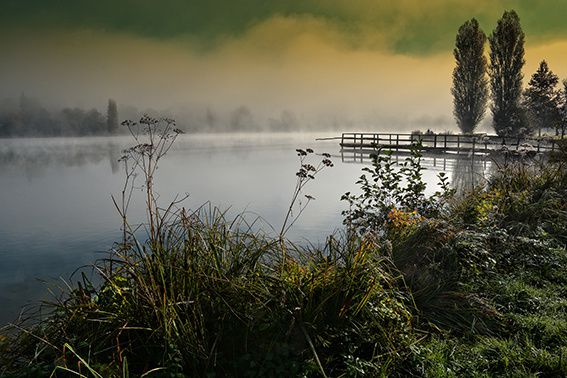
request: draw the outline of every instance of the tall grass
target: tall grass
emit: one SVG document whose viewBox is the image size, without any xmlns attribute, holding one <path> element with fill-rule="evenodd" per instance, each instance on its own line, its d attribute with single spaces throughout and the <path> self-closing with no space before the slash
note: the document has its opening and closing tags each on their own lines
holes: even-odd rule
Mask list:
<svg viewBox="0 0 567 378">
<path fill-rule="evenodd" d="M 120 367 L 127 363 L 130 374 L 138 375 L 152 371 L 170 374 L 233 376 L 295 375 L 308 374 L 334 376 L 351 371 L 360 374 L 386 373 L 407 356 L 411 342 L 411 316 L 403 303 L 407 300 L 398 288 L 398 283 L 369 241 L 332 238 L 323 250 L 306 249 L 286 242 L 287 258 L 282 260 L 281 242 L 246 229 L 240 221 L 228 223 L 221 212 L 215 209 L 204 209 L 196 213 L 180 214 L 179 219 L 163 231 L 160 244 L 136 243 L 99 264 L 97 271 L 103 282 L 97 289 L 85 281 L 70 293 L 65 301 L 55 307 L 53 315 L 27 333 L 21 333 L 14 347 L 8 346 L 8 352 L 34 365 L 44 363 L 47 370 L 60 366 L 77 371 L 84 362 L 104 376 L 120 375 Z M 17 360 L 11 360 L 12 368 L 22 367 Z M 31 343 L 41 348 L 37 351 L 30 348 Z"/>
</svg>

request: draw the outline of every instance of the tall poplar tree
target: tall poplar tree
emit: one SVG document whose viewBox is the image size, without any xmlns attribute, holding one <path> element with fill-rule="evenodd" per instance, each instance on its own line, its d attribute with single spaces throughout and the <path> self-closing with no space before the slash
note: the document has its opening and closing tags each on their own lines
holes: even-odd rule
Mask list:
<svg viewBox="0 0 567 378">
<path fill-rule="evenodd" d="M 118 127 L 118 114 L 117 105 L 115 101 L 111 99 L 110 98 L 108 102 L 107 113 L 107 131 L 110 133 L 114 133 L 117 131 Z"/>
<path fill-rule="evenodd" d="M 498 21 L 497 26 L 489 38 L 490 50 L 490 62 L 489 69 L 492 97 L 493 102 L 491 107 L 494 127 L 497 134 L 503 136 L 520 136 L 529 133 L 525 112 L 521 105 L 522 85 L 522 69 L 525 63 L 524 54 L 524 36 L 517 13 L 512 10 L 504 12 L 502 18 Z"/>
<path fill-rule="evenodd" d="M 486 42 L 486 37 L 484 33 L 480 28 L 477 20 L 473 18 L 462 25 L 459 29 L 457 34 L 454 55 L 456 62 L 456 66 L 453 72 L 453 84 L 452 89 L 454 109 L 453 114 L 462 133 L 472 133 L 485 114 L 488 96 L 488 81 L 486 75 L 487 61 L 484 55 L 484 45 Z"/>
</svg>

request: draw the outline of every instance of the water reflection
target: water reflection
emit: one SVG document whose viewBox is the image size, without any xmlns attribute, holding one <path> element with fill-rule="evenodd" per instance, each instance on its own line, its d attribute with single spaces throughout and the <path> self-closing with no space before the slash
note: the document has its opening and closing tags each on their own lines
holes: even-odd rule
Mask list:
<svg viewBox="0 0 567 378">
<path fill-rule="evenodd" d="M 109 164 L 112 173 L 116 173 L 120 170 L 118 161 L 126 141 L 122 138 L 117 138 L 117 142 L 107 138 L 93 138 L 83 139 L 73 138 L 51 139 L 5 139 L 0 142 L 0 168 L 5 172 L 11 170 L 22 172 L 29 178 L 44 174 L 49 167 L 80 167 L 91 164 L 97 164 L 106 160 Z"/>
<path fill-rule="evenodd" d="M 421 164 L 427 171 L 434 172 L 446 172 L 451 179 L 451 185 L 459 195 L 469 192 L 485 182 L 488 173 L 494 165 L 492 159 L 487 155 L 457 154 L 430 154 L 424 153 L 421 159 Z M 343 163 L 368 164 L 372 164 L 371 152 L 367 151 L 353 150 L 343 150 L 340 154 L 340 158 Z M 393 151 L 392 158 L 396 164 L 401 165 L 409 155 L 408 153 Z M 435 184 L 434 180 L 429 180 L 430 186 Z"/>
<path fill-rule="evenodd" d="M 488 171 L 491 169 L 493 162 L 486 157 L 471 156 L 471 157 L 456 159 L 452 172 L 452 187 L 455 188 L 458 194 L 463 194 L 471 191 L 485 183 Z"/>
</svg>

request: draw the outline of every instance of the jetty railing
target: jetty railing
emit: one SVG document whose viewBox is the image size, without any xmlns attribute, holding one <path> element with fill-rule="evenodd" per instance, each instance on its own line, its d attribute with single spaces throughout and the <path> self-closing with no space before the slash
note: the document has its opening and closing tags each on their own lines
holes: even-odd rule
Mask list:
<svg viewBox="0 0 567 378">
<path fill-rule="evenodd" d="M 495 136 L 484 134 L 468 134 L 400 133 L 356 133 L 342 133 L 340 144 L 343 149 L 366 149 L 375 150 L 381 148 L 398 151 L 409 150 L 413 144 L 421 143 L 423 151 L 453 153 L 466 152 L 476 154 L 485 154 L 501 150 L 512 151 L 527 150 L 539 153 L 553 151 L 557 148 L 555 139 L 504 137 Z"/>
</svg>

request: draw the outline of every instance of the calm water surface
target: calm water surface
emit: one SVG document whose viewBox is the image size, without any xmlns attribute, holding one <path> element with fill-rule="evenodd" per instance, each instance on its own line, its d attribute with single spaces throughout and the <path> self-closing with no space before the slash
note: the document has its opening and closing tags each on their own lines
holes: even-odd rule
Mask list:
<svg viewBox="0 0 567 378">
<path fill-rule="evenodd" d="M 47 288 L 63 284 L 59 277 L 66 279 L 77 268 L 102 257 L 120 237 L 120 220 L 112 203 L 111 195 L 118 195 L 124 182 L 124 175 L 118 160 L 123 149 L 131 145 L 131 140 L 125 136 L 108 138 L 12 139 L 0 141 L 0 324 L 14 320 L 23 305 L 51 298 Z M 156 179 L 156 187 L 162 206 L 179 195 L 189 194 L 183 206 L 191 210 L 208 201 L 233 215 L 244 211 L 252 221 L 260 215 L 265 221 L 261 227 L 267 231 L 281 227 L 295 183 L 295 174 L 299 163 L 294 149 L 311 147 L 317 152 L 330 152 L 336 167 L 322 171 L 304 192 L 316 198 L 288 234 L 289 238 L 298 241 L 323 242 L 328 234 L 341 227 L 341 212 L 346 206 L 338 199 L 347 191 L 356 191 L 355 181 L 360 176 L 363 165 L 359 156 L 350 155 L 341 157 L 337 141 L 314 141 L 323 134 L 278 134 L 246 135 L 225 134 L 221 135 L 183 135 L 161 163 Z M 469 187 L 472 180 L 480 178 L 490 164 L 462 159 L 424 159 L 426 181 L 433 183 L 439 170 L 446 170 L 455 186 Z M 139 199 L 132 204 L 130 215 L 132 221 L 142 222 L 144 217 L 143 200 Z"/>
</svg>

